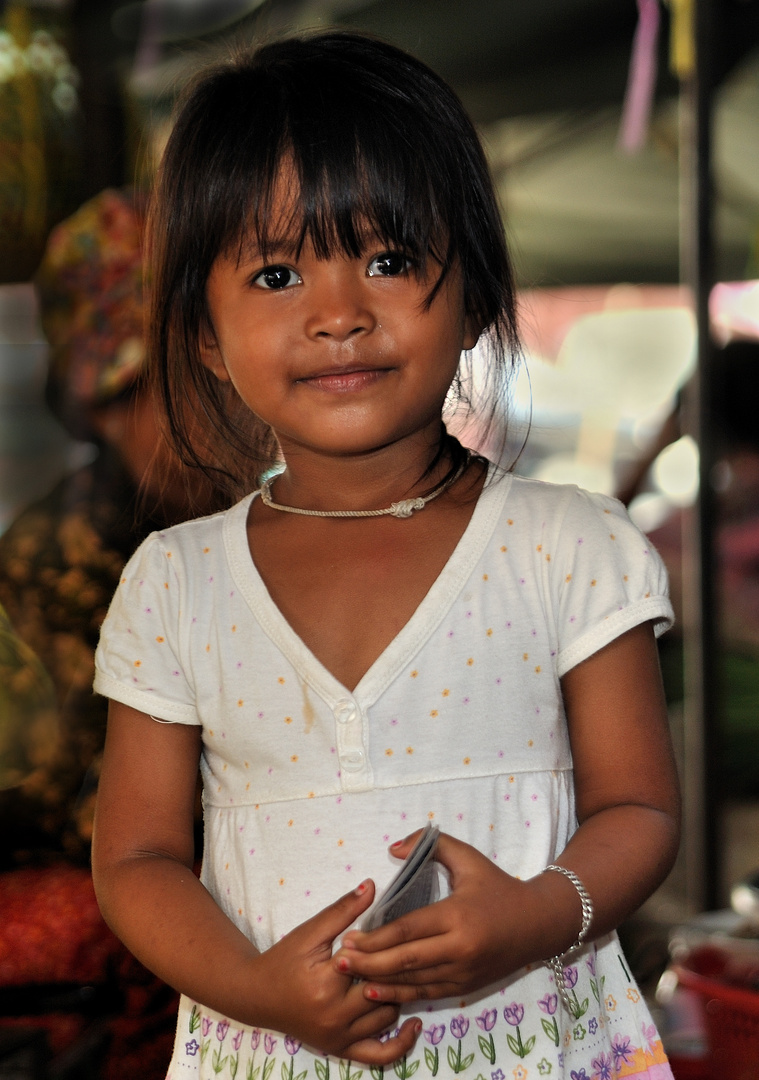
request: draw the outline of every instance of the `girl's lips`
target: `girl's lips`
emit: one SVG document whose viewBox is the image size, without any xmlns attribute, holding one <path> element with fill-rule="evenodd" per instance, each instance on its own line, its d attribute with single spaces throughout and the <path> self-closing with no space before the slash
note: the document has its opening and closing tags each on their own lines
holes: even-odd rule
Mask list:
<svg viewBox="0 0 759 1080">
<path fill-rule="evenodd" d="M 357 391 L 369 387 L 383 378 L 388 374 L 388 369 L 377 368 L 369 369 L 340 370 L 332 372 L 326 372 L 300 379 L 299 382 L 327 392 L 343 393 Z"/>
</svg>

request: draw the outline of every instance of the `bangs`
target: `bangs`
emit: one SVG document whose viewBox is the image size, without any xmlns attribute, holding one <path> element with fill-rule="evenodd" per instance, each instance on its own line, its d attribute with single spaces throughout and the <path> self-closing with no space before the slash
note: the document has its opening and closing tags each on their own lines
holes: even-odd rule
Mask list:
<svg viewBox="0 0 759 1080">
<path fill-rule="evenodd" d="M 370 246 L 382 245 L 407 254 L 422 271 L 430 258 L 446 272 L 455 257 L 448 230 L 433 202 L 426 184 L 417 193 L 397 167 L 390 168 L 356 147 L 350 155 L 329 154 L 317 161 L 311 154 L 305 161 L 292 144 L 283 146 L 278 161 L 249 185 L 247 205 L 237 230 L 228 236 L 224 253 L 242 255 L 250 245 L 264 258 L 283 250 L 299 256 L 304 244 L 309 242 L 320 260 L 342 255 L 353 258 L 360 258 Z"/>
<path fill-rule="evenodd" d="M 241 255 L 251 243 L 263 257 L 283 248 L 298 254 L 308 240 L 319 258 L 328 259 L 340 254 L 357 259 L 375 241 L 409 255 L 422 272 L 431 257 L 445 276 L 456 255 L 456 244 L 430 175 L 409 147 L 399 149 L 396 126 L 370 122 L 373 110 L 331 102 L 312 116 L 301 100 L 280 115 L 266 132 L 246 138 L 235 140 L 236 169 L 226 195 L 227 203 L 241 208 L 223 231 L 223 253 Z"/>
</svg>

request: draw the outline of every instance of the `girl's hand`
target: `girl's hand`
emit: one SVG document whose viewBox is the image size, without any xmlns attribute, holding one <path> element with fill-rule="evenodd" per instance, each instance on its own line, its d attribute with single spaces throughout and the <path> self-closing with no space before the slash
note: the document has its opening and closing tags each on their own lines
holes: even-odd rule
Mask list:
<svg viewBox="0 0 759 1080">
<path fill-rule="evenodd" d="M 314 1048 L 337 1056 L 371 1065 L 389 1065 L 401 1058 L 413 1048 L 422 1026 L 418 1018 L 408 1018 L 397 1033 L 381 1041 L 380 1036 L 395 1025 L 399 1011 L 397 1006 L 372 1000 L 364 995 L 362 986 L 351 977 L 338 971 L 332 961 L 333 941 L 366 910 L 373 899 L 373 882 L 366 881 L 309 920 L 297 927 L 271 948 L 257 957 L 255 963 L 255 978 L 259 986 L 264 987 L 266 999 L 272 1002 L 272 1013 L 264 1025 L 286 1032 Z"/>
<path fill-rule="evenodd" d="M 532 958 L 525 949 L 522 933 L 532 883 L 523 883 L 505 873 L 473 847 L 445 834 L 440 835 L 435 858 L 448 869 L 452 891 L 448 898 L 412 912 L 370 933 L 350 931 L 333 961 L 336 972 L 364 980 L 363 993 L 369 1000 L 399 1003 L 422 999 L 465 995 L 505 977 Z M 414 834 L 390 849 L 394 856 L 406 858 L 419 834 Z"/>
</svg>

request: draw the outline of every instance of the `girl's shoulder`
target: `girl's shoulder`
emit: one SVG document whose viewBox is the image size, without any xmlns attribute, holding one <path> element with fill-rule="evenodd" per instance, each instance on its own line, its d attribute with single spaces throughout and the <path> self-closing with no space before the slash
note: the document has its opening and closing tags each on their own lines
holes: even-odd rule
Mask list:
<svg viewBox="0 0 759 1080">
<path fill-rule="evenodd" d="M 570 521 L 579 525 L 586 521 L 589 526 L 612 519 L 619 521 L 638 533 L 637 527 L 632 523 L 625 507 L 617 498 L 601 493 L 588 491 L 575 484 L 560 484 L 503 472 L 495 468 L 491 475 L 491 482 L 496 490 L 503 482 L 509 485 L 504 504 L 504 514 L 515 523 L 517 512 L 523 521 L 560 524 Z"/>
<path fill-rule="evenodd" d="M 151 533 L 142 543 L 138 551 L 146 547 L 156 546 L 179 550 L 193 547 L 198 543 L 215 536 L 222 537 L 230 530 L 235 530 L 239 524 L 244 529 L 250 504 L 255 494 L 250 493 L 232 507 L 199 517 L 190 519 Z"/>
</svg>

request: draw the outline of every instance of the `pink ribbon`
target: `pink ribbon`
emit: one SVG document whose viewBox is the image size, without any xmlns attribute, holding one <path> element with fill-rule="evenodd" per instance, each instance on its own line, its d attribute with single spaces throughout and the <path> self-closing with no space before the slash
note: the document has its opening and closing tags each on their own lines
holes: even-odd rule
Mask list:
<svg viewBox="0 0 759 1080">
<path fill-rule="evenodd" d="M 660 18 L 659 0 L 637 0 L 639 18 L 633 41 L 630 66 L 618 142 L 619 146 L 628 153 L 633 153 L 641 148 L 646 140 L 655 86 L 657 69 L 657 42 Z"/>
</svg>

